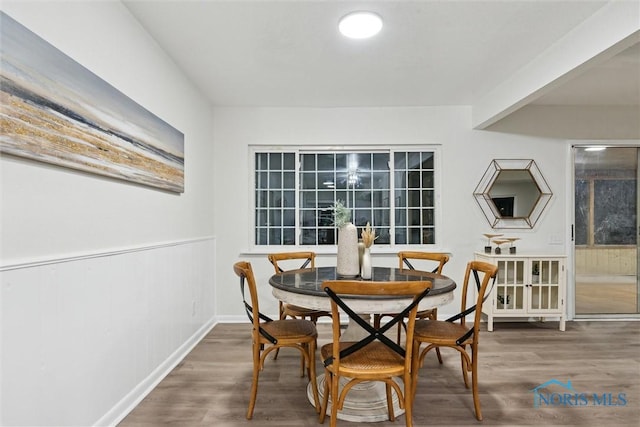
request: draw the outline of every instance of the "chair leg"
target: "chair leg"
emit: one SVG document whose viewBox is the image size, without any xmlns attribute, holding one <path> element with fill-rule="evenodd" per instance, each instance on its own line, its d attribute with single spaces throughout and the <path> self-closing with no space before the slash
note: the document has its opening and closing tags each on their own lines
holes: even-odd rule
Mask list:
<svg viewBox="0 0 640 427">
<path fill-rule="evenodd" d="M 252 419 L 253 414 L 257 396 L 258 385 L 260 368 L 260 351 L 254 349 L 253 356 L 253 367 L 252 384 L 250 394 L 250 398 L 249 405 L 246 416 L 247 419 Z"/>
<path fill-rule="evenodd" d="M 306 369 L 305 361 L 305 357 L 301 358 L 301 377 L 305 377 L 305 367 Z M 315 324 L 313 325 L 317 325 L 318 316 L 312 315 L 308 318 Z M 315 351 L 314 349 L 314 352 L 309 355 L 309 360 L 310 360 L 314 359 Z M 308 370 L 307 368 L 307 373 L 310 380 L 311 380 L 311 375 L 310 370 L 309 372 L 310 366 Z M 308 354 L 310 353 L 308 351 L 307 354 Z M 303 319 L 305 318 L 304 316 Z"/>
<path fill-rule="evenodd" d="M 477 354 L 477 346 L 472 345 L 472 390 L 474 406 L 475 410 L 475 414 L 478 421 L 482 421 L 483 418 L 482 415 L 478 390 L 478 377 Z"/>
<path fill-rule="evenodd" d="M 440 364 L 443 364 L 443 360 L 441 355 L 440 348 L 438 347 L 435 348 L 438 360 Z"/>
<path fill-rule="evenodd" d="M 331 386 L 331 400 L 332 406 L 331 410 L 330 427 L 336 427 L 337 421 L 338 404 L 339 396 L 339 375 L 332 375 L 331 380 L 332 381 Z"/>
<path fill-rule="evenodd" d="M 464 383 L 466 388 L 469 388 L 468 374 L 467 373 L 469 369 L 468 363 L 463 353 L 462 352 L 466 352 L 466 346 L 462 346 L 461 358 L 461 365 Z"/>
<path fill-rule="evenodd" d="M 305 377 L 305 370 L 306 366 L 305 361 L 305 357 L 301 355 L 301 377 Z M 304 350 L 308 355 L 309 353 L 309 344 L 303 344 Z"/>
<path fill-rule="evenodd" d="M 387 383 L 385 383 L 387 401 L 389 420 L 391 421 L 395 421 L 395 416 L 393 407 L 392 390 L 391 386 Z"/>
<path fill-rule="evenodd" d="M 411 366 L 411 387 L 410 392 L 412 396 L 412 399 L 415 399 L 415 395 L 417 387 L 418 374 L 420 368 L 419 364 L 420 348 L 420 342 L 414 340 L 413 344 Z"/>
<path fill-rule="evenodd" d="M 325 370 L 324 387 L 323 386 L 324 391 L 323 400 L 319 416 L 319 423 L 323 424 L 326 414 L 328 406 L 330 387 L 329 385 L 331 380 L 331 375 L 329 371 Z"/>
<path fill-rule="evenodd" d="M 409 379 L 409 387 L 406 387 L 406 383 L 404 390 L 404 397 L 405 419 L 406 427 L 412 427 L 413 425 L 412 420 L 412 416 L 413 396 L 411 392 L 412 388 L 412 383 Z"/>
<path fill-rule="evenodd" d="M 315 361 L 316 343 L 312 341 L 309 345 L 309 349 L 308 353 L 309 357 L 309 378 L 311 383 L 313 398 L 314 396 L 314 403 L 317 413 L 321 412 L 320 411 L 320 404 L 319 400 L 316 374 Z"/>
<path fill-rule="evenodd" d="M 374 314 L 373 322 L 375 330 L 380 328 L 381 319 L 381 315 L 379 314 Z"/>
</svg>

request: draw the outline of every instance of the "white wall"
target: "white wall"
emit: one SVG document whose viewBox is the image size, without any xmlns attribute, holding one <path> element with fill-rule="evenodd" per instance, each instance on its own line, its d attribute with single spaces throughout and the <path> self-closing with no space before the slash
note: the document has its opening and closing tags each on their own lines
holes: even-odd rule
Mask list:
<svg viewBox="0 0 640 427">
<path fill-rule="evenodd" d="M 439 249 L 454 253 L 447 272 L 459 280 L 466 261 L 485 245 L 482 233 L 491 230 L 471 194 L 489 163 L 494 158 L 535 158 L 555 196 L 534 230 L 505 232 L 518 238 L 519 251 L 565 253 L 566 147 L 560 141 L 471 130 L 471 110 L 466 107 L 303 109 L 218 108 L 213 111 L 119 2 L 3 2 L 1 9 L 185 134 L 185 194 L 176 195 L 91 175 L 8 157 L 0 158 L 1 214 L 0 259 L 2 302 L 2 352 L 0 424 L 15 425 L 38 424 L 75 425 L 108 424 L 116 420 L 216 319 L 245 320 L 232 263 L 241 258 L 253 261 L 267 313 L 275 313 L 276 305 L 266 280 L 272 272 L 263 253 L 248 253 L 253 229 L 251 221 L 249 145 L 337 145 L 442 144 L 442 219 L 438 226 Z M 396 265 L 395 256 L 374 253 L 375 265 Z M 330 252 L 319 257 L 318 265 L 332 265 L 336 255 Z M 440 309 L 443 315 L 457 311 L 457 304 Z M 31 353 L 16 370 L 23 350 Z M 550 239 L 560 237 L 561 245 L 549 245 Z M 174 278 L 188 277 L 187 283 Z"/>
<path fill-rule="evenodd" d="M 2 10 L 150 111 L 185 134 L 185 193 L 180 195 L 7 156 L 0 158 L 0 195 L 1 199 L 0 236 L 1 323 L 0 420 L 1 425 L 85 425 L 113 423 L 169 366 L 214 322 L 213 275 L 215 251 L 214 226 L 212 115 L 207 103 L 120 2 L 32 1 L 2 1 Z"/>
<path fill-rule="evenodd" d="M 246 259 L 252 262 L 260 288 L 264 312 L 276 314 L 276 305 L 267 282 L 273 271 L 263 253 L 249 253 L 253 233 L 249 190 L 245 192 L 251 181 L 251 161 L 248 148 L 252 144 L 301 146 L 310 145 L 344 145 L 441 144 L 441 221 L 438 225 L 438 250 L 449 251 L 454 255 L 447 266 L 447 273 L 455 279 L 461 279 L 467 261 L 472 259 L 474 251 L 482 250 L 485 243 L 484 233 L 492 231 L 471 194 L 492 159 L 534 159 L 555 195 L 534 230 L 501 230 L 506 236 L 521 237 L 517 244 L 519 252 L 566 254 L 566 214 L 566 146 L 562 141 L 471 130 L 471 108 L 463 107 L 424 107 L 420 108 L 348 108 L 326 109 L 248 108 L 215 108 L 214 141 L 225 148 L 225 154 L 215 159 L 216 182 L 225 183 L 217 187 L 217 197 L 225 202 L 216 213 L 216 227 L 219 246 L 217 262 L 216 281 L 221 284 L 216 295 L 217 311 L 221 319 L 239 319 L 243 317 L 236 282 L 230 265 L 238 259 Z M 382 255 L 374 245 L 374 265 L 396 266 L 397 258 L 392 254 Z M 318 257 L 318 265 L 332 265 L 335 261 L 335 252 Z M 457 301 L 439 310 L 445 314 L 458 312 L 459 305 Z M 549 245 L 552 239 L 559 239 L 560 244 Z"/>
<path fill-rule="evenodd" d="M 2 271 L 2 426 L 69 426 L 112 425 L 122 418 L 162 378 L 172 369 L 212 326 L 213 288 L 211 284 L 215 266 L 215 239 L 204 240 L 59 260 L 43 264 L 26 265 Z"/>
<path fill-rule="evenodd" d="M 212 121 L 208 105 L 120 2 L 55 2 L 4 2 L 2 8 L 5 12 L 144 107 L 185 134 L 185 194 L 177 195 L 69 170 L 2 157 L 3 215 L 1 247 L 4 262 L 11 262 L 43 256 L 89 251 L 99 248 L 113 248 L 213 234 L 213 202 L 210 196 L 213 183 L 210 170 L 213 148 L 210 138 Z"/>
</svg>

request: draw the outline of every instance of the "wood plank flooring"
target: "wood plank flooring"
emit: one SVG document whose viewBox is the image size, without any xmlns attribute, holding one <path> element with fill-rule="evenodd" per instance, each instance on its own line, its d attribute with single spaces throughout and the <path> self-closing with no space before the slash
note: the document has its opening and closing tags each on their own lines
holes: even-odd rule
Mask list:
<svg viewBox="0 0 640 427">
<path fill-rule="evenodd" d="M 634 314 L 638 312 L 638 286 L 635 281 L 635 275 L 632 282 L 628 283 L 623 283 L 609 282 L 604 280 L 592 282 L 588 281 L 577 281 L 575 298 L 576 310 L 576 315 L 587 314 Z"/>
<path fill-rule="evenodd" d="M 462 426 L 466 425 L 503 426 L 640 426 L 640 322 L 627 321 L 567 322 L 567 331 L 559 332 L 557 322 L 529 323 L 496 323 L 494 332 L 482 331 L 480 339 L 480 391 L 484 420 L 479 422 L 474 419 L 471 391 L 465 388 L 461 377 L 459 356 L 453 351 L 443 350 L 444 364 L 439 366 L 434 355 L 429 355 L 420 375 L 413 420 L 415 426 Z M 217 427 L 246 426 L 273 427 L 318 425 L 316 414 L 306 397 L 307 381 L 299 377 L 299 355 L 291 350 L 281 350 L 278 360 L 269 360 L 261 377 L 253 420 L 245 420 L 252 369 L 249 324 L 218 324 L 194 349 L 118 426 L 122 427 L 175 426 L 212 426 Z M 534 408 L 533 389 L 552 379 L 565 383 L 571 381 L 573 393 L 553 384 L 546 389 L 549 393 L 557 393 L 556 400 L 568 391 L 570 401 L 575 394 L 584 393 L 589 404 L 578 406 L 550 405 Z M 594 405 L 593 393 L 600 395 L 612 393 L 614 403 L 622 403 L 617 394 L 624 393 L 626 406 Z M 330 340 L 330 330 L 328 324 L 319 324 L 319 346 Z M 403 414 L 394 422 L 388 421 L 370 424 L 375 427 L 405 426 Z M 363 424 L 338 420 L 338 426 L 354 426 Z"/>
</svg>

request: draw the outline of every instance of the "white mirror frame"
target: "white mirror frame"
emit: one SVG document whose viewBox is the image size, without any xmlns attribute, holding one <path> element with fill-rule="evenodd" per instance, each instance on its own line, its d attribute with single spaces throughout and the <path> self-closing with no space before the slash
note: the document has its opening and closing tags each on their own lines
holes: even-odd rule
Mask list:
<svg viewBox="0 0 640 427">
<path fill-rule="evenodd" d="M 511 228 L 520 229 L 533 228 L 553 195 L 546 181 L 533 159 L 497 159 L 492 161 L 474 191 L 474 196 L 486 218 L 489 222 L 492 228 Z M 503 218 L 497 209 L 489 193 L 499 174 L 504 170 L 521 170 L 528 171 L 531 175 L 540 192 L 540 195 L 534 205 L 528 217 L 513 217 Z"/>
</svg>

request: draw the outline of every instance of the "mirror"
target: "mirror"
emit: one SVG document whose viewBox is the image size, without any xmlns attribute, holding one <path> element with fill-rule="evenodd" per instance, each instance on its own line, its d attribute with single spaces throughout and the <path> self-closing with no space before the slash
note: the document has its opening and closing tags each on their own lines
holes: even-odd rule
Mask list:
<svg viewBox="0 0 640 427">
<path fill-rule="evenodd" d="M 494 228 L 533 228 L 551 198 L 552 193 L 534 160 L 528 159 L 520 159 L 516 160 L 493 160 L 484 174 L 474 192 L 474 196 L 490 224 Z"/>
<path fill-rule="evenodd" d="M 533 178 L 528 170 L 501 170 L 489 190 L 489 194 L 497 210 L 502 218 L 521 218 L 529 216 L 541 193 Z"/>
</svg>

